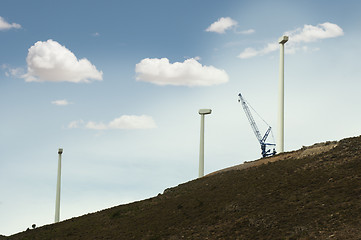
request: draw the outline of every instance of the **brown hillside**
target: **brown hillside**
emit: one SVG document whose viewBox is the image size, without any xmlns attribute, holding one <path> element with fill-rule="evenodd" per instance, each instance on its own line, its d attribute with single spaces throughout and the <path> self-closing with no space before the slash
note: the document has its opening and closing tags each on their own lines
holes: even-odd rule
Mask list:
<svg viewBox="0 0 361 240">
<path fill-rule="evenodd" d="M 167 190 L 162 194 L 150 199 L 108 209 L 102 211 L 24 232 L 8 237 L 12 240 L 23 239 L 168 239 L 327 239 L 361 239 L 361 136 L 330 143 L 319 144 L 290 153 L 286 153 L 242 165 L 200 178 Z"/>
</svg>

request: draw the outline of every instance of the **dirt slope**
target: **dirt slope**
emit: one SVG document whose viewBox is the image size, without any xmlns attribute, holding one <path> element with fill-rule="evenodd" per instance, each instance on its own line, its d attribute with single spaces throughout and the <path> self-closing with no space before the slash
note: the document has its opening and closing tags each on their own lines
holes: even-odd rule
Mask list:
<svg viewBox="0 0 361 240">
<path fill-rule="evenodd" d="M 245 165 L 241 165 L 168 189 L 162 194 L 150 199 L 112 208 L 14 235 L 7 239 L 164 239 L 324 239 L 361 239 L 361 137 L 343 139 L 339 142 L 319 144 L 290 153 L 286 153 L 267 159 L 262 159 Z"/>
<path fill-rule="evenodd" d="M 307 147 L 305 146 L 299 150 L 290 152 L 287 152 L 270 157 L 264 158 L 262 158 L 258 160 L 247 162 L 231 167 L 214 172 L 207 175 L 205 176 L 210 176 L 222 172 L 234 170 L 241 170 L 262 165 L 262 164 L 266 164 L 270 162 L 274 162 L 289 159 L 298 159 L 303 158 L 308 156 L 312 156 L 315 157 L 315 156 L 328 151 L 336 147 L 337 146 L 337 142 L 333 141 L 334 142 L 317 143 L 311 146 Z"/>
</svg>

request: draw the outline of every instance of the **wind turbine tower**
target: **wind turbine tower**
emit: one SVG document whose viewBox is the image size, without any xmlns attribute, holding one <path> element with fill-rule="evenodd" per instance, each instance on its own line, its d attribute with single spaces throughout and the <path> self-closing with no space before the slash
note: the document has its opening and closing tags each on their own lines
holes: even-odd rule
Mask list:
<svg viewBox="0 0 361 240">
<path fill-rule="evenodd" d="M 284 152 L 284 44 L 289 40 L 288 36 L 283 36 L 279 38 L 280 50 L 280 55 L 279 76 L 279 105 L 278 126 L 278 132 L 276 148 L 277 146 L 277 152 L 280 153 Z"/>
<path fill-rule="evenodd" d="M 61 157 L 64 149 L 60 148 L 58 150 L 58 166 L 57 179 L 56 196 L 55 216 L 55 223 L 59 222 L 60 214 L 60 198 L 61 180 Z"/>
<path fill-rule="evenodd" d="M 204 175 L 204 121 L 205 115 L 210 114 L 211 114 L 212 110 L 210 109 L 201 109 L 200 108 L 199 113 L 201 116 L 201 122 L 200 139 L 200 145 L 199 162 L 199 177 L 203 177 Z"/>
</svg>

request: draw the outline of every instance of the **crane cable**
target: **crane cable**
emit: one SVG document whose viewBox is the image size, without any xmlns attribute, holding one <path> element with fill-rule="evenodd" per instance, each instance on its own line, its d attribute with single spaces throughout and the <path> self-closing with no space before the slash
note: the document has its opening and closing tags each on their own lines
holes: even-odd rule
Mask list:
<svg viewBox="0 0 361 240">
<path fill-rule="evenodd" d="M 257 115 L 269 128 L 270 126 L 258 113 L 249 103 L 246 99 L 243 98 L 244 100 L 247 104 Z M 273 141 L 274 141 L 275 137 L 274 139 L 273 131 L 271 129 L 271 133 Z"/>
<path fill-rule="evenodd" d="M 267 126 L 271 126 L 256 112 L 258 111 L 255 111 L 255 110 L 249 103 L 245 98 L 244 100 L 247 104 L 250 108 L 251 106 L 251 108 L 258 116 Z"/>
</svg>

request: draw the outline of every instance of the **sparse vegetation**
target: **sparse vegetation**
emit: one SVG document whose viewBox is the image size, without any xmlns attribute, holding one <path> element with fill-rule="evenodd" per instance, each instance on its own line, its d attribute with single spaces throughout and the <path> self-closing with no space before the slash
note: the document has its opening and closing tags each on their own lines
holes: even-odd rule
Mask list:
<svg viewBox="0 0 361 240">
<path fill-rule="evenodd" d="M 8 237 L 12 240 L 23 239 L 169 239 L 314 239 L 361 239 L 361 136 L 342 140 L 336 144 L 335 142 L 315 145 L 315 147 L 329 146 L 326 152 L 319 148 L 313 151 L 306 147 L 294 152 L 276 156 L 280 161 L 271 158 L 267 161 L 244 169 L 240 168 L 230 169 L 189 182 L 167 190 L 155 197 L 146 200 L 119 206 L 62 222 L 37 228 L 31 231 L 24 232 Z M 309 151 L 302 155 L 302 151 Z"/>
</svg>

